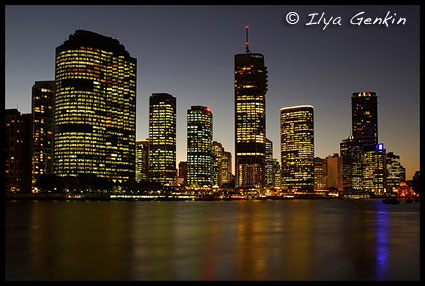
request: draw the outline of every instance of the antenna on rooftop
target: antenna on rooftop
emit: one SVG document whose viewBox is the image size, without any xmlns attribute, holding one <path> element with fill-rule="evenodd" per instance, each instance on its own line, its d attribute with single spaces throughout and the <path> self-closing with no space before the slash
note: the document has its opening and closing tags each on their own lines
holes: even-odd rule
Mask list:
<svg viewBox="0 0 425 286">
<path fill-rule="evenodd" d="M 245 40 L 246 52 L 249 53 L 250 53 L 249 47 L 248 34 L 248 27 L 249 29 L 248 25 L 245 26 L 246 34 L 246 42 Z"/>
</svg>

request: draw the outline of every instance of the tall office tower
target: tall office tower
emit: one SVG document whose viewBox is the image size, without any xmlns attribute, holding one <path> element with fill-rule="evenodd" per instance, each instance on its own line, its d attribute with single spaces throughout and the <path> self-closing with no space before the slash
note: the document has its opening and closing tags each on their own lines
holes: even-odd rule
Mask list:
<svg viewBox="0 0 425 286">
<path fill-rule="evenodd" d="M 342 157 L 339 156 L 337 152 L 334 155 L 326 157 L 326 187 L 327 189 L 334 188 L 338 190 L 338 191 L 342 191 L 343 189 L 343 161 Z"/>
<path fill-rule="evenodd" d="M 213 126 L 213 117 L 212 113 L 208 107 L 200 106 L 192 106 L 191 109 L 187 110 L 187 167 L 188 174 L 187 176 L 188 184 L 201 187 L 205 186 L 212 187 L 212 176 L 213 154 L 212 150 Z"/>
<path fill-rule="evenodd" d="M 6 109 L 5 112 L 5 188 L 6 192 L 31 192 L 32 178 L 32 127 L 32 114 L 22 114 L 16 109 Z"/>
<path fill-rule="evenodd" d="M 390 193 L 392 192 L 393 188 L 397 188 L 400 184 L 400 182 L 405 181 L 405 168 L 401 165 L 400 160 L 400 156 L 396 155 L 392 152 L 390 152 L 386 154 L 386 191 Z"/>
<path fill-rule="evenodd" d="M 267 69 L 264 63 L 264 55 L 257 53 L 253 53 L 249 50 L 248 39 L 246 39 L 246 53 L 242 54 L 236 54 L 234 58 L 235 70 L 235 75 L 234 79 L 235 83 L 235 154 L 236 187 L 249 188 L 262 188 L 265 184 L 265 170 L 266 116 L 265 96 L 267 91 Z M 248 35 L 248 28 L 246 25 L 246 35 Z"/>
<path fill-rule="evenodd" d="M 176 170 L 176 98 L 169 94 L 165 93 L 155 93 L 150 97 L 149 128 L 149 181 L 156 182 L 166 185 L 176 181 Z"/>
<path fill-rule="evenodd" d="M 342 166 L 343 191 L 358 191 L 362 190 L 362 152 L 362 147 L 358 141 L 352 136 L 345 139 L 340 143 L 340 152 L 342 159 Z"/>
<path fill-rule="evenodd" d="M 54 120 L 54 108 L 55 86 L 55 81 L 36 81 L 32 88 L 32 108 L 33 130 L 33 143 L 32 170 L 33 182 L 35 182 L 40 175 L 51 174 L 53 173 L 53 166 Z"/>
<path fill-rule="evenodd" d="M 364 191 L 372 193 L 376 195 L 380 195 L 384 194 L 385 190 L 385 183 L 386 161 L 385 159 L 386 155 L 386 151 L 382 143 L 375 146 L 367 146 L 363 147 L 362 158 L 363 173 L 362 180 L 362 188 Z"/>
<path fill-rule="evenodd" d="M 215 186 L 221 186 L 222 182 L 222 175 L 223 177 L 222 170 L 222 159 L 224 151 L 222 144 L 216 141 L 213 141 L 212 146 L 213 161 L 212 162 L 212 185 Z"/>
<path fill-rule="evenodd" d="M 142 181 L 148 181 L 148 175 L 149 153 L 149 140 L 138 140 L 140 141 L 136 141 L 136 180 L 137 182 Z"/>
<path fill-rule="evenodd" d="M 229 184 L 233 182 L 234 178 L 233 174 L 232 173 L 232 156 L 230 152 L 224 151 L 222 155 L 221 168 L 221 176 L 222 180 L 221 183 L 220 187 L 221 186 L 224 184 Z"/>
<path fill-rule="evenodd" d="M 314 183 L 314 119 L 313 106 L 309 105 L 301 105 L 292 107 L 280 108 L 280 114 L 281 156 L 281 173 L 282 185 L 291 190 L 313 191 Z"/>
<path fill-rule="evenodd" d="M 272 164 L 272 180 L 271 184 L 274 186 L 280 186 L 281 184 L 281 172 L 280 165 L 278 159 L 273 159 Z"/>
<path fill-rule="evenodd" d="M 179 183 L 183 184 L 187 184 L 187 161 L 180 161 L 178 167 L 179 170 L 178 177 L 180 181 Z"/>
<path fill-rule="evenodd" d="M 360 92 L 352 94 L 354 95 L 351 97 L 352 109 L 352 128 L 353 136 L 361 145 L 366 146 L 371 146 L 375 147 L 378 143 L 378 127 L 377 104 L 377 98 L 375 92 Z"/>
<path fill-rule="evenodd" d="M 326 161 L 321 158 L 317 157 L 313 159 L 314 169 L 314 190 L 324 190 L 326 187 L 326 180 L 325 176 L 326 172 L 325 170 L 326 166 Z"/>
<path fill-rule="evenodd" d="M 266 185 L 273 184 L 273 173 L 272 175 L 273 167 L 273 145 L 272 141 L 267 138 L 266 137 L 265 150 L 265 160 L 266 164 L 265 167 L 265 183 Z"/>
<path fill-rule="evenodd" d="M 69 39 L 56 49 L 56 85 L 55 108 L 54 163 L 55 173 L 61 176 L 76 176 L 80 174 L 88 174 L 103 178 L 111 179 L 115 182 L 122 182 L 133 179 L 135 175 L 136 89 L 136 59 L 131 57 L 122 44 L 118 40 L 87 31 L 77 30 Z"/>
</svg>

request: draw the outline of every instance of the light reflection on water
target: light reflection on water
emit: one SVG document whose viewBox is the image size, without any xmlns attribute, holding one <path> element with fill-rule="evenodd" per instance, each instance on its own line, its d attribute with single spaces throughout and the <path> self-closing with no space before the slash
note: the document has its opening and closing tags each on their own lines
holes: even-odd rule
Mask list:
<svg viewBox="0 0 425 286">
<path fill-rule="evenodd" d="M 357 201 L 329 200 L 290 200 L 286 201 L 219 201 L 215 202 L 115 201 L 106 202 L 60 201 L 6 201 L 6 280 L 310 280 L 419 280 L 419 203 L 394 205 L 385 205 L 379 200 Z"/>
</svg>

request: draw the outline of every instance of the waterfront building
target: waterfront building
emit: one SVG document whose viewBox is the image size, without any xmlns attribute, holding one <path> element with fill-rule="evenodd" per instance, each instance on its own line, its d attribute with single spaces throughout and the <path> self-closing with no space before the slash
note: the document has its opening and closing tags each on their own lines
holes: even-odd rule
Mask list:
<svg viewBox="0 0 425 286">
<path fill-rule="evenodd" d="M 325 168 L 326 170 L 326 161 L 321 158 L 317 157 L 315 157 L 313 161 L 314 167 L 314 190 L 324 190 L 326 187 Z"/>
<path fill-rule="evenodd" d="M 134 179 L 135 175 L 136 91 L 136 59 L 132 57 L 118 40 L 85 30 L 78 30 L 56 49 L 56 65 L 55 74 L 56 88 L 55 103 L 54 170 L 57 175 L 62 176 L 94 175 L 101 178 L 106 178 L 119 183 Z"/>
<path fill-rule="evenodd" d="M 212 187 L 213 171 L 213 153 L 212 149 L 213 127 L 213 116 L 211 111 L 208 107 L 200 106 L 193 106 L 187 111 L 187 180 L 189 185 L 201 187 L 205 186 Z"/>
<path fill-rule="evenodd" d="M 314 186 L 314 119 L 313 106 L 309 105 L 302 105 L 298 106 L 286 107 L 280 109 L 281 160 L 281 174 L 282 186 L 294 191 L 312 191 Z"/>
<path fill-rule="evenodd" d="M 338 191 L 342 191 L 343 189 L 343 159 L 336 152 L 334 155 L 326 157 L 326 189 L 334 188 L 338 190 Z"/>
<path fill-rule="evenodd" d="M 178 183 L 183 184 L 187 184 L 187 161 L 180 161 L 178 167 L 179 165 L 178 178 Z"/>
<path fill-rule="evenodd" d="M 279 187 L 281 184 L 281 170 L 280 165 L 278 159 L 273 159 L 272 162 L 272 176 L 271 185 Z"/>
<path fill-rule="evenodd" d="M 372 92 L 355 92 L 351 98 L 352 108 L 352 130 L 354 139 L 358 141 L 360 145 L 365 146 L 371 146 L 375 147 L 378 143 L 378 127 L 377 104 L 377 98 L 376 93 Z"/>
<path fill-rule="evenodd" d="M 386 154 L 386 192 L 390 193 L 394 190 L 393 189 L 398 187 L 399 186 L 401 182 L 405 181 L 405 168 L 401 165 L 400 160 L 400 156 L 394 154 L 393 152 L 390 152 Z"/>
<path fill-rule="evenodd" d="M 222 155 L 221 164 L 221 186 L 225 184 L 229 184 L 233 182 L 234 180 L 234 176 L 232 173 L 232 156 L 230 152 L 226 151 L 224 151 Z"/>
<path fill-rule="evenodd" d="M 149 153 L 149 140 L 138 140 L 140 141 L 136 141 L 136 180 L 137 182 L 144 181 L 148 181 L 148 175 Z"/>
<path fill-rule="evenodd" d="M 364 146 L 362 154 L 362 165 L 363 169 L 362 178 L 362 190 L 368 192 L 372 193 L 376 195 L 383 195 L 385 192 L 385 185 L 386 159 L 386 151 L 382 143 L 375 146 Z"/>
<path fill-rule="evenodd" d="M 265 150 L 265 163 L 266 161 L 265 170 L 265 183 L 266 185 L 273 184 L 273 145 L 272 141 L 267 138 L 266 137 Z"/>
<path fill-rule="evenodd" d="M 342 159 L 342 166 L 343 191 L 362 191 L 362 179 L 363 175 L 362 162 L 362 147 L 356 139 L 352 136 L 348 137 L 348 138 L 343 140 L 340 144 L 340 152 Z"/>
<path fill-rule="evenodd" d="M 265 172 L 266 160 L 265 155 L 266 133 L 266 107 L 265 96 L 267 92 L 267 68 L 264 63 L 264 55 L 257 53 L 252 53 L 249 49 L 248 39 L 245 41 L 246 52 L 242 54 L 235 54 L 234 59 L 235 108 L 235 157 L 236 187 L 247 188 L 262 188 L 265 184 Z M 246 35 L 248 35 L 248 27 L 246 27 Z"/>
<path fill-rule="evenodd" d="M 222 159 L 224 151 L 222 144 L 216 141 L 213 141 L 212 146 L 213 161 L 212 162 L 212 186 L 221 186 L 222 182 Z"/>
<path fill-rule="evenodd" d="M 22 114 L 16 109 L 6 109 L 5 112 L 5 174 L 5 188 L 6 192 L 32 192 L 32 114 Z"/>
<path fill-rule="evenodd" d="M 32 107 L 33 145 L 32 166 L 32 170 L 33 184 L 40 175 L 53 174 L 53 158 L 54 136 L 54 110 L 55 88 L 55 81 L 36 81 L 32 88 Z"/>
<path fill-rule="evenodd" d="M 166 185 L 174 184 L 176 180 L 176 98 L 168 93 L 155 93 L 150 97 L 149 104 L 149 181 L 156 182 Z"/>
</svg>

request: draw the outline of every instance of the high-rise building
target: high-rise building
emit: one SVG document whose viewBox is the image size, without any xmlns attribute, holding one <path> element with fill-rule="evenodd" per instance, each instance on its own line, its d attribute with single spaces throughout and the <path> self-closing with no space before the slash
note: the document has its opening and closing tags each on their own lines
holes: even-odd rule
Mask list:
<svg viewBox="0 0 425 286">
<path fill-rule="evenodd" d="M 371 146 L 375 147 L 378 143 L 378 127 L 377 104 L 377 100 L 376 93 L 372 92 L 358 92 L 353 94 L 351 98 L 352 108 L 352 127 L 353 137 L 363 146 Z"/>
<path fill-rule="evenodd" d="M 60 176 L 76 176 L 80 174 L 88 174 L 110 179 L 116 182 L 122 182 L 134 179 L 135 175 L 136 89 L 136 59 L 132 57 L 118 40 L 91 32 L 82 30 L 78 30 L 56 49 L 56 76 L 54 156 L 54 165 L 55 173 Z"/>
<path fill-rule="evenodd" d="M 150 107 L 149 116 L 149 181 L 156 182 L 166 185 L 173 184 L 176 180 L 176 98 L 167 93 L 154 93 L 150 98 L 149 103 Z"/>
<path fill-rule="evenodd" d="M 321 158 L 317 157 L 313 159 L 314 165 L 314 190 L 324 190 L 326 187 L 325 168 L 326 170 L 326 161 Z"/>
<path fill-rule="evenodd" d="M 234 179 L 234 175 L 232 173 L 232 156 L 230 152 L 224 151 L 222 155 L 221 166 L 221 179 L 222 179 L 221 183 L 220 187 L 221 186 L 224 184 L 228 184 L 232 183 Z"/>
<path fill-rule="evenodd" d="M 363 149 L 359 142 L 352 136 L 345 139 L 340 143 L 340 152 L 342 159 L 342 163 L 343 191 L 362 191 L 362 181 L 363 173 L 362 162 L 362 155 Z"/>
<path fill-rule="evenodd" d="M 385 188 L 386 180 L 385 176 L 386 170 L 386 151 L 382 143 L 375 146 L 364 146 L 362 154 L 362 164 L 363 168 L 362 177 L 362 187 L 363 191 L 369 192 L 377 195 L 381 195 L 385 193 Z"/>
<path fill-rule="evenodd" d="M 54 120 L 54 109 L 55 87 L 55 81 L 36 81 L 32 88 L 32 103 L 33 135 L 32 175 L 35 182 L 40 175 L 52 174 L 53 172 Z"/>
<path fill-rule="evenodd" d="M 273 145 L 272 141 L 267 138 L 266 137 L 265 150 L 265 163 L 266 161 L 265 170 L 265 183 L 266 185 L 273 184 Z"/>
<path fill-rule="evenodd" d="M 16 109 L 6 109 L 5 113 L 5 188 L 6 192 L 31 192 L 32 178 L 32 114 L 22 114 Z"/>
<path fill-rule="evenodd" d="M 188 170 L 187 179 L 189 185 L 202 187 L 205 186 L 211 187 L 213 182 L 212 180 L 213 155 L 212 147 L 213 131 L 213 116 L 211 111 L 208 107 L 200 106 L 193 106 L 187 110 L 187 172 Z"/>
<path fill-rule="evenodd" d="M 405 181 L 405 168 L 401 165 L 400 160 L 400 156 L 396 155 L 392 152 L 390 152 L 386 154 L 386 192 L 390 193 L 391 191 L 392 193 L 393 188 L 397 188 L 400 184 L 400 182 Z"/>
<path fill-rule="evenodd" d="M 217 142 L 218 141 L 213 141 L 212 146 L 213 161 L 212 162 L 212 185 L 215 186 L 221 186 L 222 182 L 222 175 L 223 175 L 221 171 L 222 169 L 222 160 L 224 149 L 221 143 Z"/>
<path fill-rule="evenodd" d="M 326 187 L 327 189 L 334 188 L 338 190 L 338 191 L 342 191 L 343 189 L 343 159 L 336 152 L 334 155 L 326 157 Z"/>
<path fill-rule="evenodd" d="M 136 141 L 136 180 L 137 182 L 142 181 L 148 181 L 148 175 L 149 153 L 149 140 L 138 140 L 140 141 Z"/>
<path fill-rule="evenodd" d="M 249 188 L 262 188 L 265 184 L 265 167 L 266 163 L 265 154 L 266 132 L 266 108 L 265 97 L 267 90 L 267 69 L 264 63 L 264 55 L 257 53 L 252 53 L 249 49 L 248 40 L 246 40 L 246 53 L 240 54 L 236 54 L 234 58 L 235 104 L 235 156 L 236 187 Z M 245 30 L 248 31 L 248 26 Z"/>
<path fill-rule="evenodd" d="M 179 171 L 178 172 L 178 179 L 180 184 L 187 184 L 187 161 L 180 161 L 178 167 Z"/>
<path fill-rule="evenodd" d="M 282 186 L 286 187 L 291 190 L 308 191 L 312 191 L 314 186 L 314 121 L 313 106 L 309 105 L 302 105 L 298 106 L 280 108 L 281 160 L 281 172 Z"/>
<path fill-rule="evenodd" d="M 274 186 L 280 186 L 281 184 L 281 172 L 280 165 L 278 159 L 273 159 L 272 164 L 272 179 L 271 184 Z"/>
</svg>

